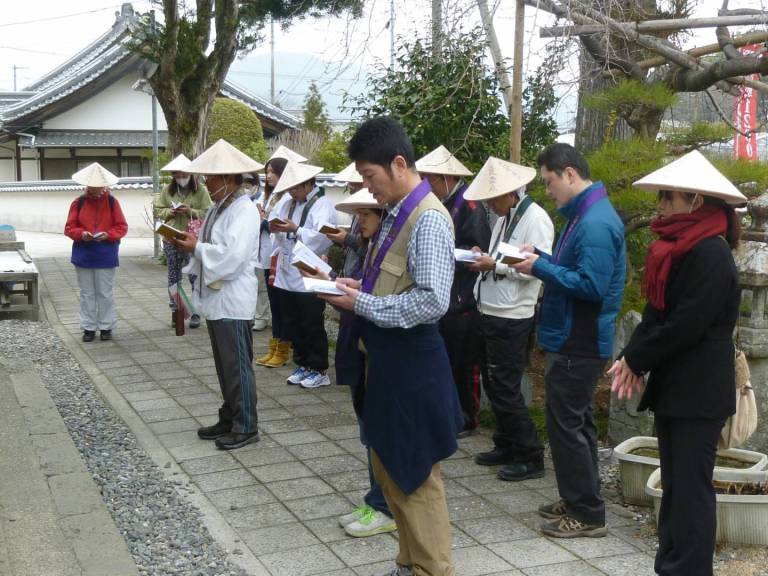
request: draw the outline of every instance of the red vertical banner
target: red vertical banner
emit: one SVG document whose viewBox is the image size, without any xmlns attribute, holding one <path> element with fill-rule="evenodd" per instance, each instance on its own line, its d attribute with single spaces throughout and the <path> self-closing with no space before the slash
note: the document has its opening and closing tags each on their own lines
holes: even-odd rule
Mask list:
<svg viewBox="0 0 768 576">
<path fill-rule="evenodd" d="M 757 126 L 757 102 L 758 94 L 753 88 L 746 86 L 741 86 L 741 93 L 737 98 L 734 114 L 735 124 L 740 131 L 748 136 L 737 133 L 734 139 L 734 152 L 737 157 L 756 161 L 758 160 L 757 137 L 755 130 Z M 762 45 L 752 45 L 740 48 L 743 55 L 756 54 Z M 760 80 L 758 73 L 747 77 L 756 80 Z"/>
</svg>

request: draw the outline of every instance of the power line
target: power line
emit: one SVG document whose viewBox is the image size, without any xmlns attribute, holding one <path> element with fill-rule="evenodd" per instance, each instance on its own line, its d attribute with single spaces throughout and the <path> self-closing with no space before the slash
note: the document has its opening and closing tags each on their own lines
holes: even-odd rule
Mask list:
<svg viewBox="0 0 768 576">
<path fill-rule="evenodd" d="M 0 49 L 39 54 L 45 55 L 60 56 L 68 56 L 68 54 L 30 49 L 22 48 L 7 46 L 0 45 Z"/>
<path fill-rule="evenodd" d="M 39 18 L 31 20 L 0 24 L 0 27 L 8 27 L 20 25 L 35 24 L 42 22 L 52 21 L 101 12 L 122 7 L 118 4 L 112 6 L 75 13 L 67 14 L 46 18 Z"/>
<path fill-rule="evenodd" d="M 276 77 L 283 78 L 292 78 L 290 79 L 301 78 L 307 80 L 314 81 L 325 80 L 326 76 L 302 76 L 295 74 L 275 74 Z M 230 70 L 228 74 L 232 74 L 246 76 L 252 76 L 267 77 L 271 75 L 269 72 L 255 72 L 234 70 Z M 333 77 L 333 81 L 339 80 L 352 82 L 359 81 L 360 77 L 342 77 Z"/>
</svg>

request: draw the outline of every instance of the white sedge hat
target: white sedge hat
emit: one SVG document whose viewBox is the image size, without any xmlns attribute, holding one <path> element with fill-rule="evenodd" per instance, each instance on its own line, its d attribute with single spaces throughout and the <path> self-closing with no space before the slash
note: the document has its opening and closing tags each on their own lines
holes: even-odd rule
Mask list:
<svg viewBox="0 0 768 576">
<path fill-rule="evenodd" d="M 162 171 L 167 171 L 171 172 L 178 171 L 186 172 L 188 167 L 191 162 L 183 153 L 177 156 L 167 164 L 160 169 Z"/>
<path fill-rule="evenodd" d="M 440 146 L 416 162 L 416 170 L 421 173 L 437 174 L 449 176 L 471 176 L 473 173 L 466 167 L 446 148 L 442 144 Z"/>
<path fill-rule="evenodd" d="M 263 165 L 242 152 L 223 139 L 219 140 L 202 153 L 193 161 L 189 163 L 184 171 L 189 173 L 213 175 L 243 174 L 261 170 Z"/>
<path fill-rule="evenodd" d="M 306 162 L 308 158 L 306 158 L 294 151 L 283 145 L 280 145 L 272 154 L 269 159 L 270 160 L 277 158 L 282 158 L 288 161 L 293 162 Z"/>
<path fill-rule="evenodd" d="M 367 188 L 363 188 L 335 205 L 336 210 L 349 214 L 353 214 L 360 209 L 368 209 L 383 210 L 385 206 L 379 205 Z"/>
<path fill-rule="evenodd" d="M 95 162 L 82 169 L 72 175 L 72 180 L 81 185 L 94 188 L 101 188 L 114 185 L 119 181 L 118 177 L 106 169 L 98 163 Z"/>
<path fill-rule="evenodd" d="M 356 167 L 354 161 L 345 168 L 337 174 L 335 179 L 338 181 L 356 184 L 362 184 L 363 180 L 362 176 L 357 172 Z"/>
<path fill-rule="evenodd" d="M 288 190 L 313 178 L 322 172 L 324 168 L 297 162 L 288 161 L 284 170 L 273 191 L 276 194 Z"/>
<path fill-rule="evenodd" d="M 720 172 L 698 151 L 694 150 L 635 182 L 634 186 L 648 191 L 671 190 L 704 195 L 719 198 L 730 204 L 745 204 L 748 199 Z"/>
<path fill-rule="evenodd" d="M 491 156 L 483 166 L 464 194 L 464 198 L 470 200 L 487 200 L 515 191 L 529 183 L 535 178 L 537 173 L 534 168 L 523 166 Z"/>
</svg>

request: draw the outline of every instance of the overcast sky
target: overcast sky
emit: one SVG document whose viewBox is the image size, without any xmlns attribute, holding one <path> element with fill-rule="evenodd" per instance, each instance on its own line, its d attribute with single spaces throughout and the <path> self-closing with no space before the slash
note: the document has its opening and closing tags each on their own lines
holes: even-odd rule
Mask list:
<svg viewBox="0 0 768 576">
<path fill-rule="evenodd" d="M 13 90 L 13 66 L 17 65 L 17 84 L 19 89 L 50 70 L 94 40 L 112 25 L 121 3 L 111 0 L 24 0 L 3 0 L 0 15 L 0 90 Z M 390 38 L 388 27 L 390 0 L 366 0 L 365 17 L 351 23 L 341 18 L 300 21 L 286 31 L 278 30 L 276 36 L 276 51 L 281 54 L 288 53 L 310 54 L 314 57 L 304 69 L 283 78 L 283 84 L 302 86 L 301 80 L 319 77 L 336 77 L 339 85 L 351 83 L 377 61 L 389 62 Z M 398 36 L 409 37 L 416 33 L 427 34 L 429 28 L 430 0 L 395 0 L 395 31 Z M 546 41 L 538 38 L 538 27 L 553 24 L 549 16 L 532 8 L 526 8 L 526 71 L 535 69 L 539 61 L 537 55 Z M 490 0 L 489 5 L 499 4 L 494 21 L 504 57 L 512 59 L 512 33 L 514 4 L 512 0 Z M 698 0 L 695 16 L 715 16 L 722 0 Z M 262 72 L 250 72 L 250 82 L 244 82 L 243 72 L 230 76 L 235 82 L 251 84 L 263 82 L 265 89 L 261 93 L 268 92 L 269 77 Z M 270 47 L 266 43 L 236 65 L 233 70 L 246 70 L 249 58 L 262 60 Z M 715 42 L 713 29 L 697 31 L 689 44 Z M 738 0 L 732 2 L 732 6 L 766 8 L 768 0 Z M 132 4 L 137 11 L 146 11 L 150 6 L 149 0 L 133 0 Z M 478 11 L 472 10 L 466 15 L 470 25 L 479 23 Z M 468 0 L 443 0 L 449 6 L 468 4 Z M 280 59 L 276 67 L 280 75 Z"/>
</svg>

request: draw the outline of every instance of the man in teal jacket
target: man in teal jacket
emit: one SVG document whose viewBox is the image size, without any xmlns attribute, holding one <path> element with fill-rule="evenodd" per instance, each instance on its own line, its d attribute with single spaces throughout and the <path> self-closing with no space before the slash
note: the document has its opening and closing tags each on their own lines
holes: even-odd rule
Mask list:
<svg viewBox="0 0 768 576">
<path fill-rule="evenodd" d="M 601 497 L 597 453 L 597 434 L 592 403 L 598 378 L 612 352 L 615 319 L 621 305 L 626 271 L 626 250 L 623 224 L 610 202 L 603 183 L 591 181 L 588 164 L 582 155 L 570 145 L 559 143 L 544 149 L 538 157 L 538 165 L 548 193 L 555 201 L 561 214 L 567 221 L 552 255 L 536 251 L 531 247 L 523 247 L 523 251 L 533 252 L 526 260 L 515 266 L 518 272 L 530 274 L 542 280 L 545 287 L 538 327 L 538 343 L 547 352 L 546 395 L 547 428 L 560 496 L 560 501 L 540 507 L 539 514 L 550 521 L 542 525 L 542 532 L 553 537 L 598 537 L 606 535 L 604 502 Z"/>
</svg>

